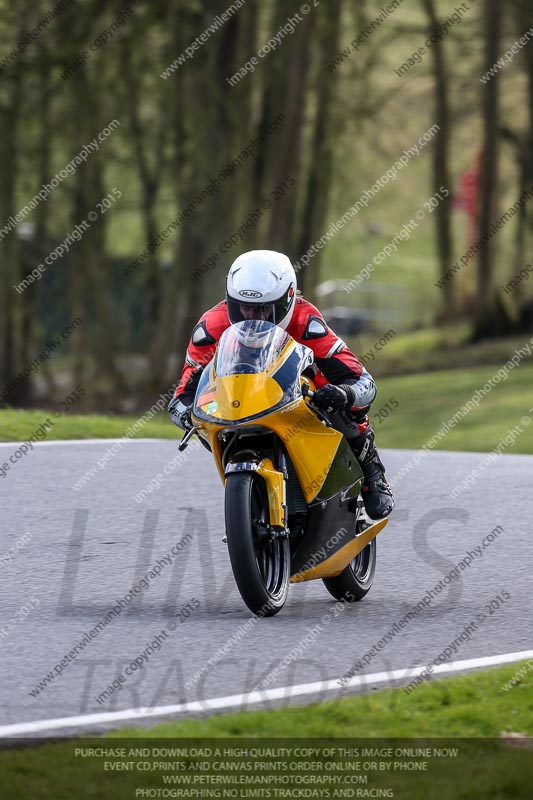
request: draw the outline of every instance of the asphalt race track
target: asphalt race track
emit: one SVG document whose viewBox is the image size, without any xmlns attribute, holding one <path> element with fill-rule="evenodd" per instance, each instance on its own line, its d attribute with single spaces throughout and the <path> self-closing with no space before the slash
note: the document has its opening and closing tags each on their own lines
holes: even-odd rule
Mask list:
<svg viewBox="0 0 533 800">
<path fill-rule="evenodd" d="M 385 677 L 362 682 L 367 688 L 408 681 L 410 667 L 427 665 L 449 646 L 453 662 L 524 651 L 531 647 L 531 562 L 533 457 L 506 455 L 495 460 L 472 486 L 453 501 L 449 493 L 485 457 L 478 453 L 432 452 L 395 485 L 396 509 L 387 528 L 378 536 L 378 564 L 374 586 L 363 602 L 337 607 L 320 580 L 292 587 L 286 607 L 274 619 L 254 620 L 242 602 L 234 585 L 223 535 L 223 490 L 210 455 L 198 445 L 164 475 L 163 470 L 177 454 L 177 442 L 153 440 L 126 442 L 78 492 L 71 487 L 113 444 L 108 439 L 96 442 L 38 444 L 0 480 L 1 513 L 0 562 L 0 640 L 2 671 L 0 690 L 0 733 L 26 735 L 31 729 L 10 726 L 41 721 L 33 732 L 38 735 L 95 733 L 111 726 L 142 725 L 155 720 L 134 712 L 136 708 L 195 703 L 189 711 L 229 708 L 222 698 L 241 694 L 240 708 L 309 701 L 334 693 L 291 692 L 291 687 L 336 680 L 353 668 L 352 675 L 386 673 Z M 409 451 L 382 451 L 391 480 L 414 454 Z M 398 623 L 425 595 L 429 599 L 401 629 Z M 142 502 L 132 499 L 151 481 L 160 485 Z M 252 706 L 248 693 L 263 681 L 262 689 L 284 691 L 256 696 Z M 19 445 L 0 445 L 0 462 L 6 461 Z M 95 627 L 122 598 L 119 610 L 95 634 Z M 449 574 L 470 550 L 469 564 L 449 578 Z M 64 728 L 43 721 L 80 717 Z M 115 679 L 118 690 L 107 698 L 96 700 Z M 380 648 L 377 644 L 395 624 L 398 630 Z M 360 669 L 353 666 L 375 645 Z M 80 641 L 86 642 L 70 659 L 66 657 Z M 106 712 L 125 712 L 123 716 L 105 718 Z M 48 673 L 54 677 L 35 691 Z M 428 595 L 443 579 L 443 587 Z"/>
</svg>

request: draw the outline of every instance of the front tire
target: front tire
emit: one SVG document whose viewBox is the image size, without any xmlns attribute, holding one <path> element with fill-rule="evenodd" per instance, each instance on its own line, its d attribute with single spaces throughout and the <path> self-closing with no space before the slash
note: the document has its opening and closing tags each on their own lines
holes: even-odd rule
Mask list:
<svg viewBox="0 0 533 800">
<path fill-rule="evenodd" d="M 265 534 L 263 527 L 269 524 L 269 509 L 266 485 L 261 477 L 252 473 L 241 472 L 229 474 L 226 481 L 225 494 L 225 512 L 226 534 L 231 565 L 237 586 L 243 600 L 249 609 L 258 616 L 263 617 L 276 615 L 283 606 L 288 595 L 290 572 L 290 545 L 287 537 L 271 537 Z"/>
</svg>

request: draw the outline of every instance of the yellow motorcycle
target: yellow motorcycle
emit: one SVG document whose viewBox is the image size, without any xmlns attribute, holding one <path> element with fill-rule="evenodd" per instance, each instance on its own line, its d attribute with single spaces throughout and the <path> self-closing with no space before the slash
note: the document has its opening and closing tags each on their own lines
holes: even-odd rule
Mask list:
<svg viewBox="0 0 533 800">
<path fill-rule="evenodd" d="M 279 327 L 263 320 L 248 320 L 229 327 L 220 338 L 214 358 L 204 370 L 197 389 L 191 417 L 194 427 L 183 437 L 179 450 L 185 449 L 192 435 L 196 433 L 212 453 L 225 489 L 225 537 L 233 573 L 243 601 L 257 616 L 271 616 L 279 612 L 287 599 L 289 584 L 321 578 L 330 594 L 338 600 L 351 601 L 362 600 L 372 585 L 376 563 L 376 536 L 388 520 L 369 523 L 359 496 L 363 480 L 359 464 L 348 443 L 321 411 L 313 406 L 313 352 Z"/>
</svg>

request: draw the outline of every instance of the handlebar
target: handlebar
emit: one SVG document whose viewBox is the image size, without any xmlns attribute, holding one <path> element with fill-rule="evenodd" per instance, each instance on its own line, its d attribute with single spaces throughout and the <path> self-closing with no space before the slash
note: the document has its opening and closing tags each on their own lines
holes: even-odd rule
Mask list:
<svg viewBox="0 0 533 800">
<path fill-rule="evenodd" d="M 302 394 L 304 397 L 308 397 L 312 402 L 313 397 L 314 399 L 315 392 L 310 389 L 308 383 L 303 383 L 302 388 Z"/>
<path fill-rule="evenodd" d="M 326 415 L 318 408 L 314 405 L 311 405 L 316 392 L 310 389 L 308 383 L 303 383 L 301 391 L 303 396 L 306 397 L 310 400 L 311 407 L 319 419 L 324 422 L 327 427 L 332 427 L 332 424 Z"/>
<path fill-rule="evenodd" d="M 194 428 L 189 429 L 183 437 L 179 445 L 178 446 L 178 450 L 181 452 L 185 450 L 188 447 L 189 441 L 196 432 L 196 428 L 192 427 Z"/>
</svg>

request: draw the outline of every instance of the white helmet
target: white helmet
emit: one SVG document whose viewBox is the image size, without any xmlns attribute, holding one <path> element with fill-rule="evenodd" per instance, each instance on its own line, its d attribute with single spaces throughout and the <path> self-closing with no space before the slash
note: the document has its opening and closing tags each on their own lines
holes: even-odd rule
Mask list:
<svg viewBox="0 0 533 800">
<path fill-rule="evenodd" d="M 226 295 L 229 319 L 232 324 L 248 319 L 257 319 L 269 321 L 284 329 L 288 327 L 293 314 L 296 297 L 296 274 L 288 257 L 284 254 L 269 250 L 255 250 L 243 254 L 234 261 L 229 271 L 226 284 Z"/>
</svg>

